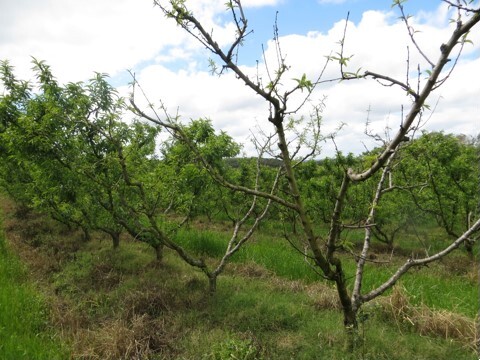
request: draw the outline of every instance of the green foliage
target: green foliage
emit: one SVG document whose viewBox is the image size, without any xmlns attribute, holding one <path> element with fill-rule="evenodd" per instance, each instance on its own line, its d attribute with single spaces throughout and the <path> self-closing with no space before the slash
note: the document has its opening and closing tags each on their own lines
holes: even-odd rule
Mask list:
<svg viewBox="0 0 480 360">
<path fill-rule="evenodd" d="M 410 233 L 420 233 L 419 229 L 435 222 L 444 228 L 450 236 L 457 237 L 467 228 L 469 216 L 474 216 L 478 202 L 478 185 L 479 170 L 476 164 L 476 150 L 474 145 L 453 135 L 447 135 L 440 133 L 424 133 L 422 136 L 404 145 L 386 182 L 380 203 L 376 207 L 375 225 L 372 229 L 374 238 L 392 247 L 397 239 Z M 378 148 L 370 152 L 357 156 L 350 155 L 346 157 L 341 155 L 334 159 L 325 159 L 301 164 L 296 170 L 300 188 L 310 213 L 322 222 L 329 223 L 332 209 L 335 203 L 342 177 L 347 168 L 362 169 L 371 165 L 382 149 Z M 355 225 L 360 224 L 366 219 L 380 176 L 375 176 L 367 181 L 355 184 L 349 188 L 342 215 L 344 223 Z M 430 242 L 429 234 L 423 233 L 421 241 Z M 360 237 L 362 229 L 356 230 Z"/>
<path fill-rule="evenodd" d="M 297 83 L 297 86 L 303 93 L 303 89 L 305 89 L 309 92 L 311 92 L 313 88 L 313 85 L 311 81 L 306 78 L 306 74 L 303 74 L 301 79 L 298 79 L 294 78 L 293 81 L 294 79 Z"/>
<path fill-rule="evenodd" d="M 324 317 L 338 321 L 338 315 L 326 311 L 319 321 L 314 308 L 338 309 L 338 302 L 315 302 L 299 291 L 308 287 L 318 297 L 310 282 L 326 279 L 337 286 L 346 331 L 355 330 L 358 319 L 363 328 L 376 312 L 356 312 L 370 296 L 363 298 L 361 291 L 373 289 L 394 274 L 399 264 L 420 265 L 406 260 L 428 253 L 435 236 L 419 236 L 417 226 L 437 223 L 454 239 L 469 227 L 472 214 L 478 211 L 478 169 L 471 171 L 475 156 L 470 147 L 444 134 L 427 134 L 397 149 L 401 153 L 389 159 L 385 146 L 359 156 L 337 154 L 336 158 L 315 162 L 303 162 L 319 153 L 321 106 L 316 106 L 309 122 L 293 117 L 306 103 L 315 86 L 303 73 L 291 91 L 282 89 L 283 76 L 290 70 L 281 52 L 276 24 L 274 30 L 278 65 L 271 72 L 267 67 L 268 85 L 243 73 L 232 59 L 248 34 L 246 19 L 239 1 L 226 2 L 237 28 L 235 39 L 226 53 L 187 8 L 185 0 L 170 0 L 168 9 L 156 1 L 165 14 L 223 60 L 222 70 L 230 69 L 252 90 L 269 102 L 269 121 L 273 124 L 275 137 L 263 132 L 265 144 L 256 143 L 257 149 L 282 158 L 278 171 L 246 158 L 234 167 L 224 160 L 238 155 L 240 148 L 225 132 L 216 133 L 210 121 L 201 118 L 182 125 L 165 112 L 165 120 L 150 118 L 133 104 L 130 110 L 160 126 L 153 127 L 138 120 L 126 123 L 122 119 L 128 107 L 108 83 L 106 74 L 97 74 L 90 82 L 60 85 L 44 62 L 33 59 L 37 92 L 26 82 L 17 80 L 7 62 L 1 64 L 0 73 L 5 92 L 0 98 L 0 184 L 19 203 L 45 213 L 71 227 L 103 231 L 111 236 L 116 247 L 121 232 L 126 230 L 132 238 L 155 248 L 159 261 L 164 247 L 208 276 L 211 291 L 225 259 L 238 249 L 225 253 L 226 236 L 207 231 L 195 233 L 179 229 L 190 219 L 205 215 L 212 224 L 215 217 L 231 220 L 236 228 L 228 249 L 238 235 L 252 234 L 237 226 L 259 219 L 267 200 L 275 202 L 268 227 L 276 233 L 252 239 L 252 246 L 237 253 L 235 261 L 264 266 L 282 280 L 269 275 L 274 284 L 267 284 L 266 289 L 245 279 L 229 277 L 220 298 L 199 295 L 204 283 L 195 276 L 184 281 L 182 265 L 174 264 L 175 271 L 158 273 L 165 283 L 136 288 L 135 280 L 144 269 L 125 252 L 96 250 L 81 253 L 55 277 L 56 290 L 71 298 L 81 298 L 88 317 L 107 316 L 124 307 L 130 309 L 115 323 L 141 321 L 156 329 L 158 316 L 173 307 L 181 310 L 174 316 L 194 319 L 196 333 L 226 327 L 234 335 L 207 353 L 204 348 L 185 351 L 190 355 L 206 354 L 207 358 L 255 358 L 259 356 L 312 358 L 317 357 L 344 358 L 346 354 L 325 346 L 341 339 Z M 399 233 L 406 238 L 414 232 L 422 247 L 401 249 L 403 254 L 391 264 L 385 261 L 363 264 L 371 259 L 358 256 L 358 238 L 365 236 L 365 252 L 371 231 L 393 251 L 395 235 Z M 340 51 L 327 59 L 339 63 L 342 81 L 370 77 L 400 87 L 412 96 L 413 90 L 398 81 L 379 74 L 344 71 L 353 57 L 344 55 L 345 28 Z M 362 347 L 362 356 L 376 358 L 399 357 L 395 349 Z M 411 113 L 415 118 L 419 108 L 429 109 L 425 101 L 433 87 L 427 86 L 415 99 Z M 304 330 L 308 343 L 295 337 L 296 344 L 279 344 L 275 339 L 279 334 L 289 338 Z M 298 108 L 290 108 L 288 98 L 299 89 L 308 91 Z M 431 67 L 441 71 L 452 48 L 444 45 L 439 63 Z M 122 297 L 130 288 L 138 290 L 140 301 L 125 302 Z M 161 146 L 161 157 L 156 150 L 160 127 L 168 130 L 167 138 Z M 402 7 L 404 0 L 392 2 L 399 7 L 413 42 L 413 33 Z M 259 332 L 268 351 L 264 351 L 260 343 L 244 335 Z M 453 39 L 457 41 L 468 26 L 453 31 Z M 173 300 L 172 294 L 188 294 L 185 301 Z M 430 86 L 435 83 L 440 71 L 431 72 Z M 432 352 L 429 347 L 428 357 L 437 357 L 447 351 Z M 388 333 L 388 327 L 380 320 L 375 325 Z M 299 159 L 303 147 L 311 151 L 304 159 Z M 405 122 L 407 132 L 414 118 L 408 115 Z M 209 266 L 225 255 L 215 271 Z M 34 318 L 29 320 L 39 332 L 43 330 Z M 154 306 L 145 288 L 155 293 Z M 370 169 L 357 177 L 352 170 Z M 209 62 L 213 73 L 219 73 L 213 60 Z M 356 273 L 355 291 L 352 295 L 352 276 Z M 145 338 L 158 340 L 156 331 Z M 279 152 L 273 149 L 273 143 L 278 141 Z M 331 222 L 330 229 L 325 229 L 321 224 Z M 324 286 L 322 296 L 332 289 Z M 385 336 L 376 334 L 380 344 Z M 379 180 L 388 175 L 388 184 Z M 275 236 L 288 239 L 279 243 Z M 288 285 L 298 289 L 289 292 Z"/>
<path fill-rule="evenodd" d="M 167 184 L 171 203 L 175 211 L 195 216 L 204 214 L 211 218 L 214 212 L 223 208 L 226 200 L 222 191 L 210 176 L 200 158 L 193 154 L 189 146 L 184 142 L 178 139 L 173 138 L 162 144 L 163 170 L 169 177 L 164 177 Z M 235 157 L 240 150 L 240 146 L 234 142 L 232 138 L 223 131 L 216 135 L 210 120 L 204 119 L 192 120 L 190 124 L 182 128 L 185 134 L 195 145 L 204 160 L 216 171 L 222 174 L 226 174 L 229 168 L 223 159 Z"/>
<path fill-rule="evenodd" d="M 0 182 L 7 192 L 20 203 L 46 213 L 67 225 L 102 231 L 117 239 L 124 229 L 135 239 L 159 249 L 164 246 L 171 249 L 189 264 L 210 275 L 208 264 L 223 256 L 229 237 L 213 231 L 178 230 L 185 219 L 206 216 L 211 223 L 215 218 L 228 219 L 235 224 L 250 206 L 252 197 L 240 191 L 232 192 L 218 186 L 211 175 L 222 176 L 227 181 L 268 193 L 278 170 L 264 161 L 249 159 L 236 159 L 235 164 L 227 160 L 239 155 L 240 147 L 224 132 L 217 133 L 208 119 L 192 120 L 188 125 L 180 125 L 161 146 L 161 157 L 156 151 L 158 129 L 136 120 L 128 124 L 121 120 L 127 107 L 107 81 L 106 74 L 97 74 L 90 82 L 59 86 L 46 63 L 34 60 L 39 92 L 33 94 L 29 84 L 16 80 L 8 63 L 1 64 L 2 78 L 6 91 L 0 98 L 1 131 Z M 427 133 L 403 146 L 391 169 L 388 182 L 383 185 L 381 203 L 375 204 L 376 216 L 373 234 L 394 249 L 394 239 L 399 234 L 406 238 L 414 232 L 425 253 L 431 249 L 432 235 L 419 237 L 417 228 L 437 222 L 454 239 L 468 227 L 471 215 L 476 211 L 478 170 L 473 165 L 477 156 L 474 147 L 451 135 Z M 299 194 L 292 194 L 292 183 L 285 177 L 278 183 L 278 192 L 288 201 L 300 196 L 305 199 L 305 210 L 316 223 L 314 241 L 325 242 L 328 232 L 321 224 L 332 222 L 332 210 L 336 205 L 341 184 L 348 169 L 368 169 L 384 149 L 379 148 L 359 156 L 338 154 L 337 158 L 295 163 L 291 170 L 298 181 Z M 238 262 L 253 261 L 284 278 L 309 282 L 318 281 L 321 276 L 307 264 L 311 255 L 305 241 L 306 229 L 297 230 L 298 214 L 297 208 L 278 206 L 270 212 L 270 230 L 276 227 L 275 236 L 287 237 L 288 241 L 277 242 L 266 236 L 260 236 L 233 258 Z M 86 292 L 99 304 L 109 301 L 105 293 L 119 287 L 125 277 L 133 276 L 128 269 L 140 266 L 122 252 L 90 252 L 78 256 L 78 262 L 66 267 L 56 281 L 57 290 L 74 297 Z M 356 264 L 349 255 L 358 251 L 357 242 L 364 232 L 362 226 L 371 208 L 380 173 L 365 181 L 350 186 L 345 193 L 334 250 L 346 252 L 340 254 L 345 277 L 345 291 L 352 289 L 349 274 L 354 274 Z M 236 330 L 243 332 L 258 330 L 263 332 L 294 331 L 300 328 L 298 318 L 280 315 L 292 313 L 288 304 L 253 306 L 252 299 L 240 296 L 234 306 L 243 302 L 255 307 L 223 316 L 238 325 Z M 257 348 L 250 343 L 233 340 L 221 344 L 208 355 L 214 358 L 225 356 L 250 358 Z M 364 280 L 363 289 L 372 289 L 393 274 L 398 263 L 380 268 L 367 266 L 369 271 Z M 284 128 L 298 135 L 300 145 L 305 143 L 304 133 L 297 130 L 302 119 L 291 118 Z M 313 84 L 303 75 L 297 82 L 297 89 L 312 91 Z M 258 198 L 252 214 L 257 216 L 267 201 Z M 349 58 L 341 58 L 341 64 L 346 65 Z M 182 12 L 176 8 L 178 20 Z M 195 281 L 188 286 L 196 289 Z"/>
<path fill-rule="evenodd" d="M 477 211 L 478 198 L 478 187 L 479 169 L 476 165 L 477 157 L 475 148 L 470 144 L 464 143 L 453 135 L 446 135 L 442 133 L 424 133 L 420 138 L 412 142 L 405 150 L 405 155 L 400 165 L 400 170 L 405 180 L 412 179 L 422 182 L 426 186 L 418 187 L 408 192 L 410 196 L 420 210 L 429 216 L 433 217 L 438 224 L 443 227 L 450 236 L 457 237 L 468 227 L 468 217 Z"/>
<path fill-rule="evenodd" d="M 154 247 L 160 260 L 163 246 L 171 248 L 190 265 L 206 269 L 203 260 L 192 257 L 174 239 L 174 234 L 186 219 L 205 214 L 209 217 L 228 206 L 229 200 L 213 181 L 210 173 L 227 174 L 228 168 L 223 159 L 236 156 L 241 148 L 224 132 L 216 133 L 208 119 L 198 119 L 187 125 L 178 125 L 179 130 L 163 142 L 161 159 L 156 151 L 159 128 L 134 120 L 127 123 L 122 121 L 126 108 L 123 100 L 109 84 L 105 74 L 97 74 L 90 82 L 59 86 L 46 63 L 34 60 L 37 82 L 40 92 L 34 94 L 14 78 L 11 67 L 3 66 L 2 81 L 12 85 L 0 99 L 3 108 L 14 109 L 14 116 L 4 116 L 5 126 L 0 138 L 6 145 L 0 163 L 6 169 L 1 182 L 16 200 L 45 213 L 71 227 L 80 227 L 87 233 L 91 230 L 99 230 L 111 235 L 114 248 L 118 247 L 121 232 L 126 231 L 133 237 Z M 22 177 L 14 177 L 14 168 L 20 168 Z"/>
<path fill-rule="evenodd" d="M 347 66 L 349 61 L 350 61 L 353 56 L 354 55 L 352 55 L 348 57 L 342 56 L 342 54 L 340 53 L 336 53 L 337 56 L 329 56 L 328 59 L 331 60 L 336 61 L 340 64 L 344 66 Z"/>
<path fill-rule="evenodd" d="M 409 0 L 393 0 L 392 3 L 391 7 L 393 8 L 393 7 L 401 5 Z"/>
<path fill-rule="evenodd" d="M 225 158 L 230 158 L 236 156 L 240 150 L 240 146 L 234 142 L 232 138 L 222 130 L 217 136 L 210 120 L 201 118 L 196 120 L 192 120 L 188 126 L 184 126 L 182 129 L 185 134 L 196 146 L 203 158 L 211 165 L 215 167 L 221 167 L 223 164 L 221 160 Z M 167 162 L 174 163 L 179 167 L 187 163 L 195 162 L 199 163 L 200 159 L 192 153 L 191 149 L 184 142 L 177 139 L 172 139 L 163 145 L 162 152 Z"/>
<path fill-rule="evenodd" d="M 104 229 L 108 232 L 118 232 L 119 228 L 113 221 L 112 217 L 99 202 L 99 197 L 105 198 L 102 187 L 106 182 L 92 181 L 92 174 L 105 177 L 114 182 L 115 171 L 110 168 L 107 175 L 106 165 L 115 149 L 109 141 L 108 137 L 113 135 L 115 125 L 120 137 L 124 127 L 115 124 L 115 120 L 123 106 L 121 100 L 116 97 L 115 92 L 108 84 L 103 74 L 99 74 L 87 84 L 69 84 L 64 87 L 58 85 L 49 68 L 44 62 L 34 60 L 34 67 L 41 93 L 32 94 L 28 86 L 22 86 L 22 82 L 15 80 L 11 67 L 6 66 L 2 68 L 2 81 L 8 85 L 6 95 L 0 97 L 0 103 L 7 108 L 15 108 L 15 116 L 1 116 L 5 127 L 0 136 L 5 148 L 0 165 L 5 169 L 0 180 L 2 185 L 15 200 L 51 214 L 54 218 L 67 224 L 89 228 Z"/>
</svg>

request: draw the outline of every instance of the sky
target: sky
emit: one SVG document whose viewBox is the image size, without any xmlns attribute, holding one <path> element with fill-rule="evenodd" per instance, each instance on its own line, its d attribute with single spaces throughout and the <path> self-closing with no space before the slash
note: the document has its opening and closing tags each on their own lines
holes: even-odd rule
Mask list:
<svg viewBox="0 0 480 360">
<path fill-rule="evenodd" d="M 255 155 L 251 139 L 272 132 L 268 119 L 268 107 L 264 100 L 247 88 L 230 71 L 219 77 L 210 73 L 207 59 L 217 60 L 193 38 L 179 28 L 148 0 L 0 0 L 0 59 L 9 61 L 19 79 L 33 79 L 31 56 L 47 62 L 60 83 L 87 81 L 97 72 L 110 74 L 109 82 L 123 94 L 128 95 L 131 76 L 127 70 L 133 71 L 151 102 L 157 104 L 162 101 L 172 113 L 179 113 L 184 122 L 201 117 L 210 119 L 216 129 L 225 131 L 244 146 L 244 154 Z M 423 86 L 429 66 L 410 41 L 405 24 L 400 19 L 398 9 L 392 8 L 390 0 L 242 0 L 251 33 L 239 51 L 238 64 L 249 76 L 266 78 L 265 62 L 272 72 L 277 63 L 273 35 L 275 21 L 278 27 L 279 43 L 289 69 L 282 82 L 284 89 L 294 86 L 294 79 L 306 75 L 311 81 L 318 77 L 325 65 L 326 57 L 339 51 L 347 14 L 349 18 L 344 48 L 345 55 L 352 56 L 346 71 L 366 70 L 387 75 L 405 82 L 407 73 L 412 84 Z M 327 139 L 322 145 L 322 156 L 333 156 L 336 149 L 357 154 L 381 144 L 372 140 L 365 132 L 387 138 L 395 133 L 400 125 L 402 115 L 408 111 L 410 99 L 397 88 L 383 86 L 371 79 L 346 82 L 328 82 L 318 86 L 307 103 L 295 116 L 308 118 L 314 105 L 322 105 L 322 133 Z M 480 131 L 480 84 L 478 73 L 480 66 L 480 25 L 468 35 L 474 44 L 466 44 L 454 71 L 445 84 L 433 93 L 427 102 L 431 109 L 423 114 L 422 130 L 477 136 Z M 440 45 L 448 40 L 453 26 L 449 20 L 455 15 L 444 2 L 437 0 L 409 0 L 403 5 L 415 32 L 415 39 L 428 58 L 435 62 L 440 54 Z M 226 47 L 232 40 L 234 26 L 222 0 L 186 0 L 188 6 L 221 46 Z M 323 73 L 322 80 L 338 78 L 339 64 L 331 61 Z M 291 98 L 290 110 L 303 102 L 302 92 Z M 329 140 L 329 135 L 334 133 L 335 141 Z M 310 125 L 305 123 L 307 134 Z M 479 6 L 478 0 L 472 6 Z"/>
</svg>

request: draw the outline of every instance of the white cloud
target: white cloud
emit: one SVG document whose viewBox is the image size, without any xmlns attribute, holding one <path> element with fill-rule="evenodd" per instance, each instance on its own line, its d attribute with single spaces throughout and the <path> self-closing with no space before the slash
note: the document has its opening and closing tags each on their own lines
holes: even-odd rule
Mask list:
<svg viewBox="0 0 480 360">
<path fill-rule="evenodd" d="M 416 14 L 415 18 L 418 22 L 437 27 L 442 27 L 446 25 L 450 18 L 454 17 L 453 11 L 450 6 L 446 3 L 442 3 L 436 10 L 432 11 L 421 11 L 417 14 Z"/>
<path fill-rule="evenodd" d="M 87 80 L 95 71 L 125 75 L 125 69 L 134 68 L 151 101 L 162 99 L 173 113 L 178 107 L 184 119 L 203 117 L 210 117 L 216 127 L 227 131 L 239 141 L 244 143 L 257 123 L 269 129 L 267 103 L 245 86 L 231 73 L 218 77 L 209 75 L 204 60 L 209 54 L 192 38 L 163 16 L 162 12 L 148 1 L 122 0 L 83 1 L 69 0 L 20 0 L 13 2 L 2 1 L 0 17 L 0 59 L 8 58 L 17 69 L 20 78 L 29 78 L 30 54 L 48 62 L 61 82 Z M 382 133 L 386 125 L 396 131 L 402 108 L 408 109 L 409 99 L 397 88 L 385 87 L 372 80 L 361 80 L 356 82 L 326 83 L 318 88 L 312 100 L 317 101 L 327 94 L 323 128 L 327 134 L 343 123 L 347 124 L 337 138 L 337 145 L 345 152 L 363 150 L 363 143 L 369 140 L 363 135 L 368 109 L 372 130 Z M 404 24 L 393 14 L 367 10 L 358 24 L 349 23 L 344 51 L 347 56 L 354 55 L 347 69 L 354 71 L 360 68 L 385 74 L 406 82 L 407 46 L 409 46 L 410 78 L 412 86 L 416 86 L 416 69 L 418 63 L 425 70 L 425 62 L 410 41 Z M 432 106 L 441 95 L 440 102 L 427 125 L 429 129 L 473 134 L 479 130 L 476 121 L 479 112 L 478 97 L 480 86 L 474 75 L 480 67 L 478 48 L 467 45 L 465 51 L 467 58 L 459 62 L 452 77 L 429 101 Z M 287 35 L 280 38 L 282 51 L 290 68 L 282 82 L 286 89 L 305 73 L 311 79 L 315 79 L 325 62 L 325 55 L 339 51 L 338 43 L 344 31 L 345 21 L 338 21 L 325 33 L 312 31 L 306 35 Z M 434 62 L 438 58 L 440 45 L 448 39 L 452 25 L 448 24 L 449 13 L 441 5 L 433 14 L 422 13 L 411 19 L 418 32 L 415 39 Z M 199 0 L 190 2 L 194 11 L 221 45 L 227 45 L 234 31 L 232 24 L 226 17 L 224 1 Z M 266 43 L 266 56 L 271 72 L 275 67 L 276 57 L 274 43 Z M 259 75 L 265 83 L 269 81 L 261 63 L 257 74 L 257 68 L 243 68 L 253 80 Z M 244 6 L 269 6 L 278 4 L 278 0 L 244 1 Z M 330 63 L 324 75 L 324 79 L 338 76 L 338 64 Z M 470 36 L 476 45 L 480 42 L 480 32 L 476 28 Z M 301 102 L 301 97 L 293 97 L 292 109 Z M 332 155 L 332 146 L 327 144 L 325 150 L 327 155 Z M 251 150 L 247 142 L 246 149 Z"/>
<path fill-rule="evenodd" d="M 335 141 L 341 150 L 358 152 L 364 150 L 364 144 L 373 147 L 372 140 L 364 135 L 368 108 L 371 131 L 382 134 L 388 129 L 393 136 L 399 128 L 402 111 L 407 112 L 411 102 L 398 87 L 385 87 L 372 80 L 328 84 L 318 89 L 319 96 L 324 94 L 328 96 L 324 113 L 324 132 L 334 131 L 342 122 L 346 124 Z M 418 64 L 424 73 L 420 75 L 420 89 L 425 83 L 426 71 L 429 66 L 411 42 L 404 24 L 392 14 L 375 11 L 366 11 L 358 24 L 348 24 L 344 51 L 345 56 L 353 55 L 347 70 L 354 72 L 361 68 L 361 72 L 368 70 L 393 77 L 403 82 L 407 82 L 407 58 L 409 62 L 409 80 L 412 87 L 416 89 L 418 78 Z M 456 66 L 454 73 L 443 86 L 433 93 L 428 102 L 432 109 L 440 96 L 440 101 L 433 114 L 426 112 L 423 119 L 431 118 L 424 128 L 473 135 L 479 132 L 478 115 L 479 111 L 478 98 L 480 91 L 480 84 L 473 79 L 480 64 L 477 50 L 474 61 L 475 47 L 467 45 L 463 52 L 468 57 Z M 304 72 L 313 80 L 323 65 L 323 55 L 328 54 L 330 50 L 339 51 L 340 47 L 337 43 L 342 36 L 346 22 L 342 21 L 335 24 L 327 34 L 313 33 L 304 36 L 292 35 L 281 38 L 282 51 L 287 54 L 287 62 L 291 67 L 292 77 L 297 77 Z M 449 24 L 448 19 L 449 15 L 442 4 L 434 14 L 438 15 L 435 22 L 424 23 L 421 18 L 412 19 L 415 30 L 420 30 L 415 36 L 422 49 L 432 61 L 436 61 L 440 53 L 440 45 L 448 40 L 454 25 Z M 339 67 L 330 65 L 324 78 L 334 77 Z M 480 30 L 476 29 L 469 35 L 476 44 L 479 40 Z M 333 146 L 324 146 L 327 154 L 332 155 Z M 272 46 L 270 49 L 269 60 L 274 58 Z"/>
<path fill-rule="evenodd" d="M 113 75 L 142 61 L 150 60 L 164 46 L 177 44 L 187 41 L 186 35 L 176 30 L 175 25 L 164 20 L 162 13 L 148 2 L 128 0 L 109 1 L 43 0 L 45 1 L 20 0 L 9 4 L 3 11 L 4 16 L 10 16 L 15 20 L 2 25 L 2 33 L 6 34 L 0 44 L 0 58 L 8 58 L 23 74 L 30 66 L 30 56 L 45 60 L 49 63 L 61 81 L 76 81 L 91 77 L 93 71 L 107 72 Z"/>
<path fill-rule="evenodd" d="M 246 142 L 250 134 L 248 130 L 254 128 L 257 120 L 262 122 L 267 110 L 266 103 L 259 97 L 253 96 L 250 90 L 238 81 L 232 73 L 228 73 L 220 78 L 210 75 L 206 72 L 193 72 L 182 70 L 174 72 L 161 65 L 151 65 L 139 72 L 137 78 L 151 101 L 155 102 L 161 99 L 172 115 L 179 111 L 182 121 L 187 122 L 191 119 L 202 117 L 210 118 L 216 128 L 226 131 L 240 142 Z M 145 104 L 146 100 L 141 98 L 140 94 L 136 94 L 136 101 Z"/>
<path fill-rule="evenodd" d="M 466 60 L 459 63 L 445 85 L 436 91 L 435 95 L 429 103 L 432 109 L 438 99 L 438 104 L 427 126 L 433 130 L 439 130 L 448 129 L 449 132 L 473 135 L 480 133 L 480 121 L 479 117 L 480 111 L 480 104 L 477 97 L 480 93 L 480 87 L 477 80 L 477 73 L 480 68 L 480 57 L 473 60 Z"/>
<path fill-rule="evenodd" d="M 15 1 L 1 1 L 0 24 L 0 59 L 8 59 L 17 69 L 18 77 L 30 77 L 31 57 L 47 61 L 61 82 L 89 79 L 95 71 L 108 73 L 113 76 L 139 64 L 147 62 L 171 62 L 178 59 L 189 60 L 204 47 L 179 28 L 174 22 L 165 18 L 161 10 L 150 1 L 124 0 L 83 0 L 19 0 Z M 225 20 L 227 13 L 224 1 L 196 0 L 190 1 L 189 6 L 207 30 L 212 32 L 220 45 L 226 47 L 236 30 L 231 19 Z M 245 1 L 246 8 L 279 4 L 278 0 Z"/>
</svg>

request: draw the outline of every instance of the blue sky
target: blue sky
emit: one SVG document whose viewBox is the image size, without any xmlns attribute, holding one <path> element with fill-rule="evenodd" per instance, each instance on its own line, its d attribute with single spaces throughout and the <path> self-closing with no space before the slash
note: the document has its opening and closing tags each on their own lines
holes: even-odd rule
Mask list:
<svg viewBox="0 0 480 360">
<path fill-rule="evenodd" d="M 249 27 L 255 31 L 250 35 L 242 53 L 241 62 L 247 65 L 254 65 L 260 54 L 261 46 L 273 37 L 273 25 L 278 15 L 278 21 L 279 35 L 295 34 L 304 35 L 311 31 L 328 32 L 334 23 L 346 18 L 348 13 L 350 21 L 358 23 L 361 19 L 365 11 L 376 10 L 387 13 L 393 11 L 390 0 L 330 0 L 325 1 L 313 0 L 284 0 L 275 5 L 259 7 L 247 8 L 245 12 L 249 22 Z M 431 0 L 411 1 L 404 4 L 407 13 L 415 14 L 422 10 L 427 12 L 435 10 L 439 6 L 439 1 Z M 230 19 L 226 11 L 221 19 Z"/>
<path fill-rule="evenodd" d="M 31 55 L 47 62 L 60 82 L 86 81 L 96 72 L 109 73 L 112 84 L 127 96 L 130 78 L 127 69 L 135 71 L 150 99 L 158 104 L 160 100 L 173 111 L 179 111 L 185 121 L 192 118 L 209 117 L 215 127 L 226 131 L 243 144 L 247 153 L 252 153 L 251 134 L 259 127 L 268 132 L 267 105 L 229 73 L 220 78 L 210 75 L 207 65 L 208 53 L 191 37 L 165 18 L 150 0 L 0 0 L 0 58 L 10 60 L 20 78 L 32 80 Z M 405 81 L 407 56 L 410 56 L 410 79 L 423 83 L 429 67 L 409 41 L 405 26 L 398 18 L 399 14 L 388 0 L 243 0 L 250 28 L 254 30 L 241 50 L 240 63 L 247 74 L 256 76 L 256 60 L 260 60 L 259 71 L 265 71 L 261 50 L 264 45 L 270 68 L 274 66 L 273 27 L 277 10 L 281 48 L 291 69 L 283 81 L 287 88 L 293 79 L 305 74 L 311 79 L 316 78 L 323 67 L 326 55 L 339 50 L 338 43 L 342 36 L 345 16 L 351 12 L 345 49 L 346 55 L 354 55 L 350 67 L 353 72 L 359 68 L 385 74 Z M 402 110 L 410 106 L 408 98 L 397 89 L 384 87 L 373 81 L 330 83 L 318 88 L 311 100 L 315 102 L 325 101 L 322 129 L 325 136 L 344 124 L 336 139 L 337 146 L 344 152 L 359 152 L 377 145 L 364 135 L 368 108 L 371 131 L 386 137 L 399 125 Z M 471 35 L 474 45 L 467 45 L 454 73 L 443 87 L 437 90 L 429 101 L 435 112 L 425 114 L 422 129 L 476 135 L 479 131 L 479 104 L 480 82 L 471 80 L 480 67 L 480 30 L 475 28 Z M 412 24 L 417 31 L 416 39 L 428 57 L 434 61 L 438 58 L 440 45 L 448 40 L 451 30 L 448 21 L 452 14 L 441 0 L 410 0 L 405 3 L 406 12 L 413 15 Z M 232 33 L 232 23 L 224 6 L 225 0 L 187 0 L 187 4 L 224 47 L 228 46 Z M 338 66 L 331 63 L 324 75 L 327 79 L 338 77 Z M 325 142 L 324 155 L 332 156 L 332 142 Z M 309 103 L 298 116 L 308 116 L 311 108 Z M 422 72 L 417 80 L 417 65 Z M 478 0 L 471 6 L 480 6 Z"/>
<path fill-rule="evenodd" d="M 375 10 L 387 13 L 393 13 L 391 0 L 280 0 L 273 5 L 246 7 L 245 11 L 249 24 L 249 28 L 254 31 L 248 37 L 240 53 L 239 59 L 241 64 L 251 66 L 255 65 L 257 60 L 261 61 L 262 53 L 262 45 L 265 46 L 267 42 L 273 38 L 275 19 L 277 18 L 279 36 L 294 34 L 305 35 L 310 32 L 328 32 L 334 24 L 348 17 L 354 23 L 359 23 L 365 11 Z M 404 4 L 407 14 L 416 14 L 420 11 L 429 12 L 434 11 L 439 5 L 439 1 L 433 0 L 426 0 L 418 1 L 413 0 Z M 216 15 L 219 23 L 231 21 L 230 12 L 226 9 Z M 169 63 L 171 69 L 179 69 L 187 65 L 181 61 Z M 397 16 L 392 16 L 392 21 L 397 19 L 400 14 L 396 11 Z M 203 57 L 203 65 L 207 66 L 208 62 Z"/>
</svg>

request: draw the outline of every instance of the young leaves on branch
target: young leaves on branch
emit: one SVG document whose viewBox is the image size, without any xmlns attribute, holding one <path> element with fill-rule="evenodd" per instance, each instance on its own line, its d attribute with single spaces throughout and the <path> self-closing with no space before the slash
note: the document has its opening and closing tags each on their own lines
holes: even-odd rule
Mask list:
<svg viewBox="0 0 480 360">
<path fill-rule="evenodd" d="M 294 79 L 297 83 L 297 88 L 301 90 L 303 92 L 304 89 L 307 89 L 308 92 L 311 92 L 313 88 L 313 85 L 311 81 L 307 79 L 306 75 L 304 72 L 301 79 L 294 78 L 293 81 Z"/>
</svg>

